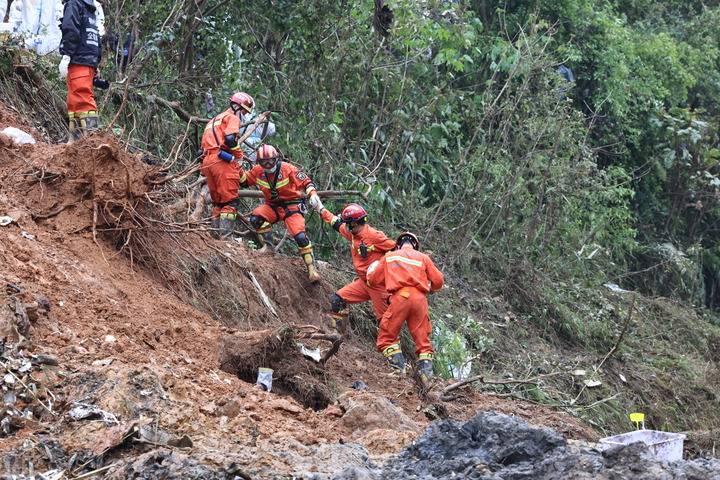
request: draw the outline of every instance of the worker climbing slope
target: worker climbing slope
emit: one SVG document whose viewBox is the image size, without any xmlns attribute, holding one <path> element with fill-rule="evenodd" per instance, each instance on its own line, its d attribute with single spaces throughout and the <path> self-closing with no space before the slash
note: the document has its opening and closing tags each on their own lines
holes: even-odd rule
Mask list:
<svg viewBox="0 0 720 480">
<path fill-rule="evenodd" d="M 416 236 L 409 232 L 404 232 L 396 239 L 396 250 L 388 253 L 377 263 L 370 266 L 367 276 L 369 285 L 378 285 L 384 282 L 386 289 L 390 295 L 390 304 L 382 319 L 377 340 L 377 348 L 388 360 L 391 367 L 402 371 L 405 367 L 405 359 L 400 346 L 400 333 L 403 322 L 407 321 L 408 328 L 415 343 L 419 369 L 422 380 L 427 383 L 433 376 L 432 360 L 434 351 L 430 339 L 432 329 L 429 317 L 427 295 L 442 288 L 444 283 L 444 277 L 431 260 L 429 256 L 419 251 L 420 245 Z"/>
<path fill-rule="evenodd" d="M 223 237 L 229 236 L 234 230 L 236 224 L 238 212 L 238 192 L 240 184 L 241 168 L 237 161 L 243 157 L 243 152 L 239 143 L 239 132 L 242 116 L 252 111 L 254 107 L 254 99 L 245 92 L 236 92 L 230 99 L 230 107 L 212 119 L 207 123 L 202 137 L 201 144 L 204 155 L 200 172 L 206 177 L 208 189 L 213 203 L 212 218 L 213 226 L 216 236 Z"/>
<path fill-rule="evenodd" d="M 352 260 L 357 278 L 331 295 L 330 300 L 332 315 L 333 327 L 342 332 L 346 331 L 348 314 L 347 305 L 371 300 L 374 313 L 379 323 L 388 305 L 388 297 L 383 284 L 372 287 L 368 286 L 366 279 L 368 266 L 381 258 L 395 247 L 395 241 L 391 240 L 382 232 L 371 227 L 368 223 L 368 216 L 366 210 L 360 205 L 352 203 L 344 207 L 339 217 L 321 206 L 320 213 L 323 220 L 331 226 L 350 242 Z"/>
<path fill-rule="evenodd" d="M 305 200 L 306 195 L 311 207 L 320 212 L 322 205 L 312 180 L 295 166 L 280 159 L 278 150 L 270 145 L 264 144 L 259 147 L 256 154 L 258 164 L 251 168 L 247 173 L 241 170 L 240 184 L 244 187 L 255 185 L 262 191 L 265 202 L 254 209 L 250 217 L 250 222 L 260 235 L 265 237 L 265 242 L 269 242 L 272 225 L 279 221 L 284 221 L 288 234 L 292 236 L 307 267 L 310 282 L 319 282 L 320 277 L 314 261 L 312 244 L 305 231 L 305 221 L 304 216 L 307 211 Z"/>
</svg>

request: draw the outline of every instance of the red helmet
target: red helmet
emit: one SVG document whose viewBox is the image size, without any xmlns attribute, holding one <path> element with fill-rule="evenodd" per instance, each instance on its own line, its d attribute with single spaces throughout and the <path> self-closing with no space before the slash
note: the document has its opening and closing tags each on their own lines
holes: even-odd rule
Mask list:
<svg viewBox="0 0 720 480">
<path fill-rule="evenodd" d="M 351 203 L 344 207 L 341 213 L 341 218 L 343 222 L 348 223 L 367 223 L 367 213 L 365 209 L 361 206 L 355 203 Z"/>
<path fill-rule="evenodd" d="M 401 248 L 403 243 L 409 241 L 415 250 L 420 250 L 420 245 L 417 236 L 410 232 L 408 231 L 402 233 L 397 237 L 396 242 L 396 249 Z"/>
<path fill-rule="evenodd" d="M 235 112 L 236 110 L 233 105 L 237 105 L 244 110 L 249 113 L 254 109 L 255 103 L 253 97 L 248 94 L 244 92 L 236 92 L 231 96 L 230 100 L 231 106 Z"/>
<path fill-rule="evenodd" d="M 273 146 L 268 144 L 262 144 L 258 149 L 256 153 L 256 158 L 259 163 L 268 163 L 262 161 L 266 160 L 273 160 L 273 166 L 279 156 L 277 149 Z"/>
</svg>

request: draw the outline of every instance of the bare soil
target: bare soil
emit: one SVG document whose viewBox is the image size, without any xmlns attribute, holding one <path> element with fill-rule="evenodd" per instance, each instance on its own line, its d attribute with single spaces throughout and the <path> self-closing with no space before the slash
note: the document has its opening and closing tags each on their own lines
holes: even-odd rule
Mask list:
<svg viewBox="0 0 720 480">
<path fill-rule="evenodd" d="M 10 215 L 15 222 L 0 228 L 1 326 L 8 342 L 5 360 L 18 362 L 37 354 L 54 356 L 58 365 L 46 365 L 23 375 L 37 390 L 36 399 L 15 402 L 16 411 L 33 413 L 8 434 L 0 432 L 0 471 L 19 476 L 59 468 L 70 478 L 98 469 L 109 478 L 286 478 L 335 473 L 351 465 L 360 467 L 409 443 L 416 434 L 405 434 L 399 446 L 385 434 L 354 436 L 357 426 L 341 421 L 346 412 L 334 401 L 360 379 L 368 394 L 384 398 L 422 428 L 430 422 L 423 412 L 426 402 L 411 378 L 392 376 L 381 357 L 364 338 L 349 338 L 324 367 L 307 361 L 286 343 L 273 358 L 256 355 L 248 336 L 290 325 L 324 326 L 328 295 L 342 284 L 343 276 L 325 266 L 321 285 L 308 284 L 300 258 L 255 253 L 241 243 L 216 241 L 202 229 L 167 221 L 154 224 L 150 213 L 163 207 L 153 203 L 154 181 L 165 173 L 142 162 L 140 154 L 130 154 L 111 135 L 97 134 L 69 146 L 41 143 L 19 147 L 0 137 L 0 215 Z M 598 434 L 568 414 L 531 403 L 467 392 L 461 399 L 444 405 L 452 418 L 469 419 L 476 411 L 490 409 L 513 414 L 534 424 L 550 427 L 572 438 L 593 440 Z M 276 372 L 278 389 L 264 393 L 251 382 L 259 360 L 271 362 Z M 68 415 L 80 402 L 112 414 L 117 421 L 96 417 L 77 420 Z M 0 126 L 24 126 L 17 115 L 0 105 Z M 249 278 L 250 271 L 273 303 L 278 315 L 270 313 Z M 221 368 L 222 361 L 232 357 L 234 368 Z"/>
</svg>

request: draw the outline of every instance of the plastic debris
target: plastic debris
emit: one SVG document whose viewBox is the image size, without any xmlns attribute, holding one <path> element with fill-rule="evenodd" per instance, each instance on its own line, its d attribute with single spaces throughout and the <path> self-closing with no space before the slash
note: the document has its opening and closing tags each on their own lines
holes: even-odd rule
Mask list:
<svg viewBox="0 0 720 480">
<path fill-rule="evenodd" d="M 631 291 L 627 290 L 623 289 L 616 284 L 614 283 L 605 283 L 603 286 L 616 293 L 627 293 Z"/>
<path fill-rule="evenodd" d="M 356 390 L 364 390 L 368 388 L 367 384 L 361 380 L 356 380 L 351 384 L 351 388 L 355 389 Z"/>
<path fill-rule="evenodd" d="M 23 231 L 20 232 L 20 235 L 24 238 L 31 240 L 35 240 L 35 236 L 32 234 L 28 233 L 28 232 L 23 230 Z"/>
<path fill-rule="evenodd" d="M 587 379 L 589 380 L 584 380 L 584 385 L 588 388 L 593 388 L 602 385 L 602 382 L 598 380 L 593 380 Z"/>
<path fill-rule="evenodd" d="M 273 370 L 269 368 L 260 367 L 258 370 L 258 374 L 256 384 L 262 387 L 266 391 L 271 391 L 272 387 L 272 382 Z"/>
<path fill-rule="evenodd" d="M 13 142 L 17 145 L 32 144 L 36 143 L 35 139 L 28 133 L 24 131 L 14 127 L 7 127 L 0 132 L 13 140 Z"/>
<path fill-rule="evenodd" d="M 306 357 L 315 361 L 319 363 L 322 357 L 321 352 L 319 347 L 312 350 L 304 346 L 303 344 L 299 343 L 298 345 L 301 353 Z"/>
<path fill-rule="evenodd" d="M 0 226 L 5 226 L 9 225 L 15 221 L 15 219 L 9 216 L 0 216 Z"/>
<path fill-rule="evenodd" d="M 104 341 L 108 343 L 112 343 L 116 342 L 116 337 L 115 337 L 112 335 L 106 335 L 104 339 Z"/>
<path fill-rule="evenodd" d="M 107 412 L 94 405 L 85 403 L 76 402 L 73 407 L 67 414 L 74 420 L 86 420 L 99 419 L 108 424 L 118 424 L 120 423 L 115 415 L 109 412 Z"/>
</svg>

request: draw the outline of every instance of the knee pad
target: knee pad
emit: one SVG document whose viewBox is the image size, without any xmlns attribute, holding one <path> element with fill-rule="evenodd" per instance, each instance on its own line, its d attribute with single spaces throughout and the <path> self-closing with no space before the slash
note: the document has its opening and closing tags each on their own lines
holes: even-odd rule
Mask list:
<svg viewBox="0 0 720 480">
<path fill-rule="evenodd" d="M 310 240 L 307 236 L 305 232 L 300 232 L 294 236 L 294 239 L 298 246 L 298 247 L 302 248 L 307 247 L 310 245 Z"/>
<path fill-rule="evenodd" d="M 331 308 L 334 313 L 338 313 L 345 309 L 347 306 L 346 302 L 336 293 L 333 293 L 330 297 L 330 302 Z"/>
<path fill-rule="evenodd" d="M 250 223 L 256 230 L 260 228 L 265 221 L 266 220 L 262 217 L 257 215 L 250 215 L 249 220 Z"/>
</svg>

